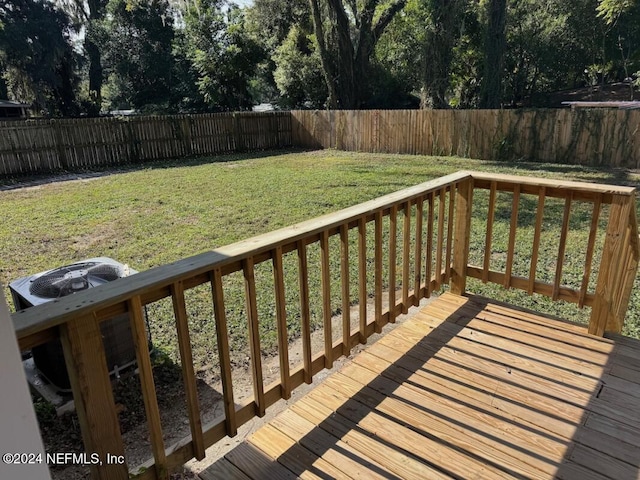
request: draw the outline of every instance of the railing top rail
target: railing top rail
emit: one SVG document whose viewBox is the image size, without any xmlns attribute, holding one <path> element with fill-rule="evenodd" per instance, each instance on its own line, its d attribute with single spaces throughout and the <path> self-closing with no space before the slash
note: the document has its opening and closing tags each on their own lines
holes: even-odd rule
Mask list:
<svg viewBox="0 0 640 480">
<path fill-rule="evenodd" d="M 622 195 L 633 195 L 636 190 L 634 187 L 629 187 L 606 184 L 600 184 L 539 178 L 535 177 L 524 177 L 504 174 L 470 171 L 469 173 L 475 180 L 493 181 L 505 183 L 512 183 L 522 185 L 560 189 L 583 192 Z"/>
<path fill-rule="evenodd" d="M 217 249 L 161 266 L 84 291 L 12 314 L 18 339 L 26 337 L 62 324 L 72 318 L 88 314 L 117 304 L 129 298 L 170 285 L 176 281 L 206 273 L 229 264 L 320 233 L 400 203 L 412 200 L 428 193 L 438 191 L 443 187 L 471 178 L 471 173 L 462 171 L 445 176 L 350 207 L 271 232 L 234 243 Z"/>
</svg>

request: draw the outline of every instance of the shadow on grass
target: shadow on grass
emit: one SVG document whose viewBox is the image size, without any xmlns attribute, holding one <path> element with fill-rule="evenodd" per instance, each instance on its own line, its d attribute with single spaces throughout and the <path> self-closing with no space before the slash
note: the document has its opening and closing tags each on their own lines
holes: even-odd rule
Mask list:
<svg viewBox="0 0 640 480">
<path fill-rule="evenodd" d="M 284 148 L 282 149 L 213 155 L 206 155 L 175 159 L 143 161 L 136 163 L 98 167 L 93 169 L 83 169 L 45 173 L 34 175 L 18 175 L 7 177 L 0 176 L 0 191 L 11 190 L 48 184 L 103 177 L 118 174 L 153 169 L 166 169 L 170 168 L 198 166 L 213 163 L 223 163 L 253 160 L 286 154 L 310 151 L 299 148 Z"/>
<path fill-rule="evenodd" d="M 592 166 L 573 164 L 561 164 L 537 162 L 520 161 L 485 161 L 484 164 L 489 167 L 504 168 L 509 168 L 531 172 L 545 172 L 563 174 L 571 174 L 571 181 L 582 181 L 594 183 L 612 184 L 636 187 L 640 187 L 640 180 L 633 178 L 631 170 L 619 167 L 596 166 Z"/>
</svg>

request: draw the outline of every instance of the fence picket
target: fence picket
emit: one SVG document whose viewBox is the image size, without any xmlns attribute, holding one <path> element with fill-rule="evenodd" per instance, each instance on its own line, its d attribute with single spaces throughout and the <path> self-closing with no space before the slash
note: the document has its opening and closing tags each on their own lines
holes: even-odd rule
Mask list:
<svg viewBox="0 0 640 480">
<path fill-rule="evenodd" d="M 232 114 L 224 113 L 216 114 L 159 116 L 37 120 L 0 122 L 0 175 L 31 174 L 66 169 L 96 168 L 140 161 L 150 161 L 195 155 L 206 155 L 246 150 L 261 150 L 269 148 L 291 146 L 291 115 L 287 112 L 259 113 L 239 112 Z"/>
</svg>

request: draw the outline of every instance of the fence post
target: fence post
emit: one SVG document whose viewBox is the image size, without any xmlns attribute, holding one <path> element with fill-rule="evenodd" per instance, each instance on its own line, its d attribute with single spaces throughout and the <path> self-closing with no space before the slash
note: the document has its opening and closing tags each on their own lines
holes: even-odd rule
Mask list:
<svg viewBox="0 0 640 480">
<path fill-rule="evenodd" d="M 470 175 L 467 179 L 460 181 L 457 185 L 455 220 L 455 227 L 453 257 L 453 267 L 451 273 L 451 284 L 450 291 L 455 294 L 460 295 L 464 294 L 466 287 L 466 275 L 469 253 L 470 235 L 473 192 L 473 179 Z"/>
<path fill-rule="evenodd" d="M 605 331 L 621 332 L 625 312 L 616 312 L 617 309 L 614 300 L 623 280 L 626 261 L 626 256 L 624 255 L 626 231 L 629 226 L 629 217 L 634 196 L 614 195 L 610 208 L 608 224 L 605 239 L 590 320 L 588 330 L 591 335 L 603 336 Z"/>
<path fill-rule="evenodd" d="M 98 454 L 99 463 L 90 463 L 91 480 L 128 480 L 128 470 L 124 457 L 124 448 L 108 370 L 99 322 L 95 316 L 91 314 L 83 317 L 75 318 L 60 326 L 60 335 L 74 400 L 88 461 L 92 462 L 91 454 Z M 107 455 L 122 459 L 121 463 L 107 460 Z"/>
<path fill-rule="evenodd" d="M 187 115 L 182 117 L 180 125 L 182 132 L 182 140 L 184 148 L 184 154 L 188 156 L 193 155 L 192 141 L 191 134 L 191 126 L 192 122 L 191 117 Z"/>
<path fill-rule="evenodd" d="M 233 113 L 234 127 L 234 134 L 236 151 L 241 152 L 245 150 L 245 145 L 244 145 L 242 128 L 240 115 L 237 112 Z"/>
<path fill-rule="evenodd" d="M 136 163 L 140 160 L 139 143 L 136 136 L 134 128 L 132 119 L 128 118 L 128 119 L 122 121 L 126 122 L 128 138 L 128 142 L 130 146 L 130 155 L 129 162 Z"/>
<path fill-rule="evenodd" d="M 55 119 L 50 120 L 54 132 L 54 136 L 56 145 L 56 150 L 58 154 L 58 158 L 60 167 L 64 170 L 68 170 L 68 163 L 66 155 L 65 146 L 63 143 L 63 139 L 61 130 L 60 121 Z"/>
</svg>

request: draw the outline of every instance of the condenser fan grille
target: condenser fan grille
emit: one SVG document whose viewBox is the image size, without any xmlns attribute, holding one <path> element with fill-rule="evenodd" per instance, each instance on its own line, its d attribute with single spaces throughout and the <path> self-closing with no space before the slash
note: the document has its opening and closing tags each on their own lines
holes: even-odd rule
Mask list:
<svg viewBox="0 0 640 480">
<path fill-rule="evenodd" d="M 79 263 L 55 269 L 45 273 L 33 280 L 29 287 L 29 292 L 33 295 L 45 298 L 57 298 L 65 296 L 80 290 L 96 286 L 119 278 L 123 275 L 119 266 L 102 263 L 90 262 L 85 263 Z"/>
</svg>

